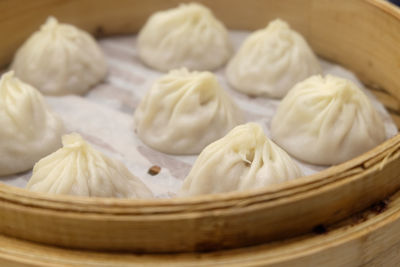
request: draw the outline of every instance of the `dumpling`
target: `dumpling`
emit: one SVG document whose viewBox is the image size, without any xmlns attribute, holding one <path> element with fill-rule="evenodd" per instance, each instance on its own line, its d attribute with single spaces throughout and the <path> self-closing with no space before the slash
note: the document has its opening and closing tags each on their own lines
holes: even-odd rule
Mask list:
<svg viewBox="0 0 400 267">
<path fill-rule="evenodd" d="M 271 132 L 273 140 L 289 153 L 299 159 L 313 164 L 328 165 L 341 163 L 365 152 L 376 146 L 385 140 L 385 128 L 382 120 L 364 92 L 349 80 L 329 75 L 325 77 L 315 75 L 296 85 L 281 102 L 271 124 Z"/>
<path fill-rule="evenodd" d="M 224 25 L 215 18 L 211 10 L 200 4 L 194 3 L 182 4 L 178 7 L 164 11 L 157 12 L 150 17 L 139 33 L 138 38 L 138 54 L 142 61 L 149 66 L 157 70 L 166 71 L 178 68 L 185 67 L 192 70 L 213 70 L 223 65 L 229 58 L 233 50 L 227 31 Z"/>
<path fill-rule="evenodd" d="M 43 94 L 49 95 L 82 94 L 89 90 L 91 87 L 99 82 L 106 76 L 107 68 L 103 54 L 96 42 L 89 34 L 69 24 L 60 24 L 54 17 L 49 17 L 44 25 L 27 40 L 18 50 L 11 65 L 11 69 L 15 71 L 16 76 L 39 89 Z"/>
<path fill-rule="evenodd" d="M 298 33 L 290 28 L 287 23 L 278 19 L 269 23 L 266 28 L 254 32 L 246 39 L 236 54 L 228 64 L 226 71 L 227 78 L 232 87 L 241 92 L 249 95 L 258 96 L 264 96 L 276 98 L 282 98 L 297 83 L 315 74 L 321 73 L 321 69 L 318 60 L 304 38 Z"/>
<path fill-rule="evenodd" d="M 303 175 L 297 165 L 288 154 L 266 137 L 262 129 L 258 124 L 252 123 L 248 123 L 236 127 L 224 137 L 213 143 L 208 146 L 202 151 L 184 182 L 179 194 L 181 196 L 192 196 L 197 195 L 246 190 L 260 188 L 294 179 Z"/>
<path fill-rule="evenodd" d="M 150 198 L 153 196 L 150 190 L 121 163 L 108 157 L 92 148 L 89 144 L 85 142 L 79 134 L 73 133 L 62 137 L 63 148 L 60 149 L 36 163 L 33 170 L 33 174 L 27 185 L 28 190 L 36 192 L 55 194 L 62 194 L 82 196 L 99 197 L 136 198 Z"/>
<path fill-rule="evenodd" d="M 28 170 L 32 168 L 36 161 L 58 149 L 61 145 L 60 139 L 64 129 L 63 124 L 59 117 L 52 113 L 46 105 L 42 96 L 36 89 L 14 77 L 13 71 L 3 74 L 0 80 L 0 176 L 13 174 Z"/>
<path fill-rule="evenodd" d="M 144 143 L 153 148 L 160 151 L 171 154 L 198 154 L 207 145 L 223 136 L 230 130 L 243 122 L 243 117 L 241 112 L 230 97 L 220 86 L 214 74 L 207 72 L 190 72 L 186 69 L 174 70 L 163 76 L 155 82 L 142 100 L 135 112 L 134 117 L 135 125 L 137 134 Z"/>
</svg>

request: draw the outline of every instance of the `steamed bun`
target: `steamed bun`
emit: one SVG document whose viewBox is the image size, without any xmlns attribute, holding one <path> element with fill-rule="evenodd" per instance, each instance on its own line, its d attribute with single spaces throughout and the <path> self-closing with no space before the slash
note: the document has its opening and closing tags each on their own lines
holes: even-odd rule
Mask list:
<svg viewBox="0 0 400 267">
<path fill-rule="evenodd" d="M 297 165 L 288 154 L 266 137 L 261 127 L 253 122 L 236 127 L 224 137 L 211 144 L 204 149 L 199 156 L 189 174 L 186 178 L 179 194 L 181 196 L 189 196 L 236 191 L 240 191 L 265 187 L 270 185 L 284 182 L 302 176 L 302 172 Z"/>
<path fill-rule="evenodd" d="M 107 70 L 106 63 L 102 51 L 93 38 L 87 33 L 69 24 L 60 24 L 55 18 L 50 17 L 43 26 L 28 39 L 18 50 L 12 63 L 11 69 L 15 71 L 16 76 L 39 89 L 43 94 L 50 95 L 83 94 L 105 77 Z"/>
<path fill-rule="evenodd" d="M 223 136 L 230 130 L 243 122 L 243 117 L 241 111 L 226 92 L 220 86 L 214 74 L 207 72 L 190 72 L 186 69 L 174 70 L 163 76 L 155 82 L 142 100 L 135 112 L 134 117 L 136 130 L 140 139 L 149 146 L 155 149 L 166 153 L 175 154 L 198 154 L 207 145 Z"/>
<path fill-rule="evenodd" d="M 27 185 L 27 189 L 31 191 L 54 194 L 64 194 L 82 196 L 98 197 L 139 198 L 151 198 L 152 194 L 150 190 L 121 163 L 108 157 L 94 149 L 77 134 L 70 134 L 62 137 L 63 147 L 52 154 L 40 160 L 34 167 L 32 176 Z"/>
<path fill-rule="evenodd" d="M 152 68 L 163 71 L 171 70 L 176 68 L 185 67 L 192 70 L 213 70 L 223 65 L 228 59 L 232 52 L 232 46 L 225 26 L 215 18 L 211 11 L 203 5 L 195 3 L 182 4 L 178 7 L 164 11 L 157 12 L 150 17 L 139 33 L 138 40 L 138 54 L 142 61 Z"/>
<path fill-rule="evenodd" d="M 0 83 L 0 176 L 18 173 L 24 171 L 31 169 L 36 161 L 58 149 L 61 145 L 60 139 L 64 129 L 63 124 L 59 117 L 52 113 L 46 105 L 42 95 L 36 89 L 14 77 L 13 71 L 5 73 L 1 78 Z"/>
<path fill-rule="evenodd" d="M 234 89 L 246 94 L 256 96 L 264 96 L 276 98 L 281 98 L 297 83 L 315 74 L 321 73 L 321 69 L 318 60 L 304 38 L 298 33 L 290 28 L 287 23 L 279 19 L 269 23 L 266 28 L 254 32 L 246 39 L 236 54 L 229 62 L 226 71 L 227 79 Z"/>
<path fill-rule="evenodd" d="M 365 152 L 376 146 L 385 140 L 385 130 L 383 122 L 366 95 L 355 84 L 348 80 L 330 75 L 324 77 L 317 75 L 297 84 L 281 102 L 271 124 L 271 133 L 274 141 L 292 155 L 301 160 L 314 164 L 328 165 L 341 163 Z"/>
</svg>

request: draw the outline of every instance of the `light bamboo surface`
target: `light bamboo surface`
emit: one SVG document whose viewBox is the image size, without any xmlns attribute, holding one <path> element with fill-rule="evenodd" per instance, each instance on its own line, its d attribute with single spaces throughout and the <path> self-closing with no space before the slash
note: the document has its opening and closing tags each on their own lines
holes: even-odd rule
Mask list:
<svg viewBox="0 0 400 267">
<path fill-rule="evenodd" d="M 312 176 L 257 191 L 182 199 L 141 201 L 47 196 L 0 184 L 0 234 L 0 263 L 22 262 L 25 255 L 28 263 L 37 264 L 46 258 L 49 264 L 62 265 L 64 260 L 77 265 L 80 261 L 92 264 L 103 261 L 115 266 L 132 261 L 143 263 L 194 263 L 200 259 L 205 263 L 235 263 L 241 266 L 252 263 L 285 265 L 296 262 L 304 265 L 323 262 L 356 264 L 385 261 L 391 264 L 398 260 L 400 237 L 395 235 L 400 227 L 400 204 L 395 200 L 392 208 L 354 227 L 342 226 L 327 234 L 315 237 L 305 236 L 291 241 L 270 243 L 252 248 L 206 254 L 188 254 L 172 256 L 143 256 L 67 251 L 15 240 L 6 236 L 64 247 L 141 252 L 177 252 L 206 251 L 260 244 L 308 233 L 318 224 L 331 225 L 393 194 L 400 189 L 400 136 L 398 135 L 360 157 Z M 396 121 L 400 122 L 398 114 L 400 94 L 400 12 L 384 1 L 362 0 L 290 0 L 276 1 L 200 0 L 214 10 L 215 14 L 231 28 L 252 30 L 265 26 L 269 20 L 280 17 L 286 20 L 306 37 L 315 51 L 321 56 L 341 64 L 354 71 L 390 110 Z M 165 1 L 159 0 L 139 1 L 75 0 L 65 1 L 47 0 L 25 1 L 0 1 L 1 14 L 0 31 L 4 37 L 0 43 L 0 65 L 7 66 L 15 50 L 28 35 L 38 28 L 48 15 L 55 15 L 60 21 L 73 23 L 98 35 L 110 35 L 136 32 L 152 12 L 176 5 L 179 1 Z"/>
<path fill-rule="evenodd" d="M 325 233 L 318 234 L 314 233 L 283 241 L 245 248 L 205 253 L 167 254 L 143 254 L 95 252 L 71 250 L 41 245 L 6 237 L 0 235 L 0 266 L 110 266 L 114 267 L 127 266 L 244 266 L 290 266 L 303 267 L 318 266 L 331 267 L 344 266 L 348 267 L 355 266 L 373 266 L 392 267 L 400 265 L 400 241 L 397 234 L 400 230 L 400 192 L 384 202 L 388 204 L 374 206 L 338 224 L 330 226 Z"/>
</svg>

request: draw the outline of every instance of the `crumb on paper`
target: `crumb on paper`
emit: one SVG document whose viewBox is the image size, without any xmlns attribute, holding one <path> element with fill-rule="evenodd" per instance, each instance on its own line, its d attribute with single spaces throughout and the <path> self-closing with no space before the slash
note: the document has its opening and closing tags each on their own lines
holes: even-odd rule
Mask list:
<svg viewBox="0 0 400 267">
<path fill-rule="evenodd" d="M 160 174 L 158 173 L 161 171 L 161 167 L 156 165 L 153 165 L 150 169 L 149 167 L 148 174 L 155 176 L 154 175 Z"/>
</svg>

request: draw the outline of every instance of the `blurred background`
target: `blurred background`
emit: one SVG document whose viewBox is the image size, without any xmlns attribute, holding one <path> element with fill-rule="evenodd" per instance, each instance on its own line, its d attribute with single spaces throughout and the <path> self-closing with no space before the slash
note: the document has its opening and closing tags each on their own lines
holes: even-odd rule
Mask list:
<svg viewBox="0 0 400 267">
<path fill-rule="evenodd" d="M 388 0 L 394 4 L 398 5 L 399 7 L 400 5 L 400 0 Z"/>
</svg>

